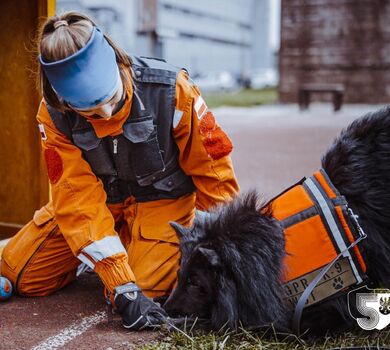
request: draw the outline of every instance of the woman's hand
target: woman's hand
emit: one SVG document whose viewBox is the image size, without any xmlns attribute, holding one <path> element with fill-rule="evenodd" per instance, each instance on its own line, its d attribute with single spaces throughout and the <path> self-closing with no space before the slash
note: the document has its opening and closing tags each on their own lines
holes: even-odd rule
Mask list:
<svg viewBox="0 0 390 350">
<path fill-rule="evenodd" d="M 127 283 L 129 284 L 115 288 L 115 305 L 122 318 L 124 327 L 128 329 L 137 330 L 141 330 L 145 328 L 154 328 L 166 323 L 168 315 L 161 307 L 160 305 L 144 295 L 140 289 L 133 283 Z"/>
</svg>

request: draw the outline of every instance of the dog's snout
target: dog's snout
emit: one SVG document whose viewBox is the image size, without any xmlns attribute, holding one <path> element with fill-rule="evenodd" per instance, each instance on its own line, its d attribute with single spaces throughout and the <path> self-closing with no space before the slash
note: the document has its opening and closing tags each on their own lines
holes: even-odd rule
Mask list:
<svg viewBox="0 0 390 350">
<path fill-rule="evenodd" d="M 179 307 L 177 302 L 173 296 L 172 294 L 166 301 L 163 305 L 164 310 L 167 312 L 170 317 L 177 317 L 182 316 L 181 308 Z"/>
</svg>

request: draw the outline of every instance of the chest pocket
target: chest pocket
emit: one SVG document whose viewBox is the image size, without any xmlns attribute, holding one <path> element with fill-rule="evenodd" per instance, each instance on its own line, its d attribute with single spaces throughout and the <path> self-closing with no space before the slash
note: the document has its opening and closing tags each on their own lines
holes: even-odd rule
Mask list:
<svg viewBox="0 0 390 350">
<path fill-rule="evenodd" d="M 131 144 L 131 163 L 138 181 L 140 185 L 148 185 L 153 181 L 153 177 L 150 181 L 142 181 L 142 178 L 148 177 L 165 170 L 165 165 L 160 148 L 157 135 L 157 128 L 154 124 L 151 116 L 146 117 L 142 117 L 132 121 L 130 121 L 123 126 L 123 135 Z"/>
<path fill-rule="evenodd" d="M 75 145 L 81 149 L 84 157 L 91 167 L 91 168 L 95 175 L 116 175 L 117 173 L 110 155 L 106 147 L 104 147 L 104 140 L 97 137 L 96 133 L 93 129 L 81 130 L 73 131 L 72 137 Z"/>
</svg>

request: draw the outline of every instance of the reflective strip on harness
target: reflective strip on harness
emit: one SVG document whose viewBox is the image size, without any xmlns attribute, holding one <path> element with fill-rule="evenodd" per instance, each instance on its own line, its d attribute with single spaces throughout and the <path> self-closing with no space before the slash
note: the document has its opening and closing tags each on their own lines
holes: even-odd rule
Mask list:
<svg viewBox="0 0 390 350">
<path fill-rule="evenodd" d="M 330 210 L 328 202 L 311 178 L 308 178 L 304 183 L 308 188 L 315 198 L 320 206 L 325 219 L 328 225 L 338 247 L 340 251 L 344 251 L 347 247 L 343 239 L 342 235 Z M 352 258 L 351 254 L 348 249 L 342 256 L 348 257 L 351 265 L 351 267 L 357 280 L 357 283 L 361 283 L 362 279 L 360 275 Z"/>
</svg>

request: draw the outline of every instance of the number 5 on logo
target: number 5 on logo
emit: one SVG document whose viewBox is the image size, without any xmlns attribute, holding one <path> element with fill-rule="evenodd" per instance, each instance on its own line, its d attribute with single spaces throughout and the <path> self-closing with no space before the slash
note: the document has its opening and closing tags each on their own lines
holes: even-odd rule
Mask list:
<svg viewBox="0 0 390 350">
<path fill-rule="evenodd" d="M 360 327 L 366 330 L 370 330 L 375 329 L 379 322 L 379 314 L 374 306 L 377 300 L 377 293 L 357 293 L 356 302 L 357 309 L 362 315 L 367 317 L 361 318 L 357 318 L 357 322 Z"/>
<path fill-rule="evenodd" d="M 357 322 L 360 327 L 365 330 L 371 330 L 375 329 L 380 330 L 384 329 L 390 322 L 390 290 L 372 290 L 366 287 L 364 288 L 370 293 L 360 293 L 355 290 L 348 293 L 348 303 L 350 314 Z M 356 308 L 359 314 L 365 317 L 354 317 L 351 311 L 351 300 L 352 302 L 351 293 L 356 292 Z"/>
</svg>

